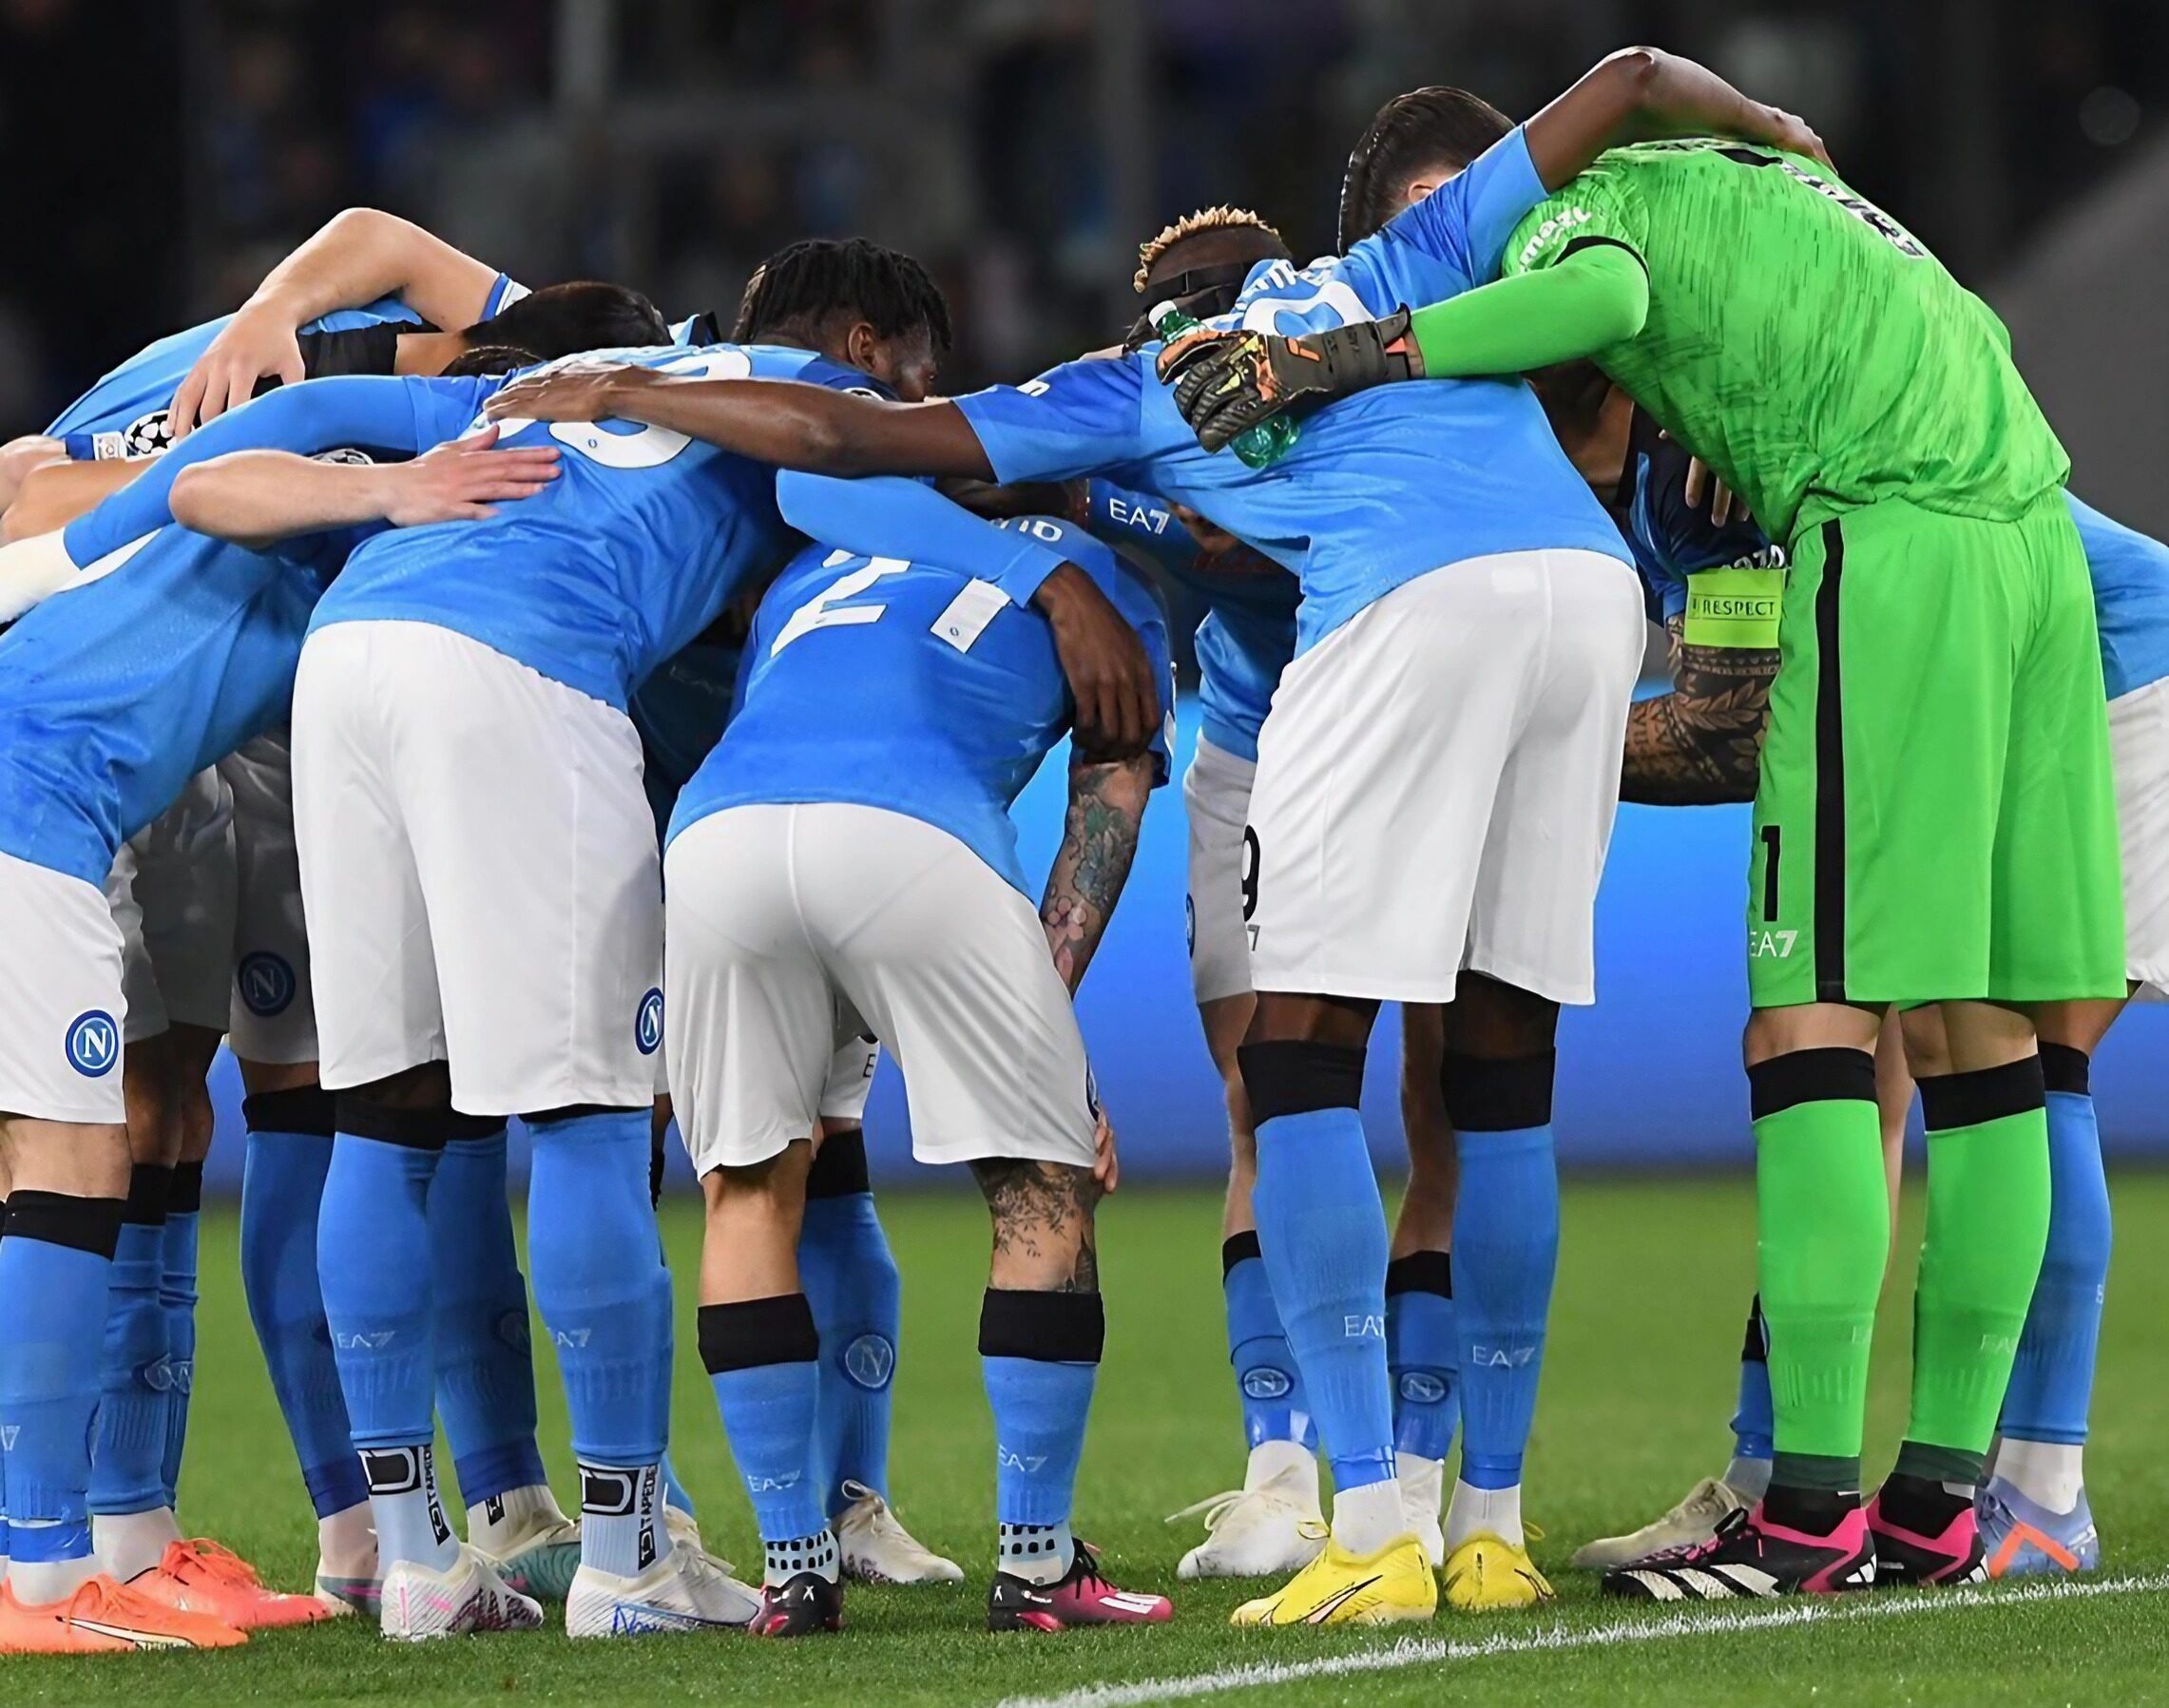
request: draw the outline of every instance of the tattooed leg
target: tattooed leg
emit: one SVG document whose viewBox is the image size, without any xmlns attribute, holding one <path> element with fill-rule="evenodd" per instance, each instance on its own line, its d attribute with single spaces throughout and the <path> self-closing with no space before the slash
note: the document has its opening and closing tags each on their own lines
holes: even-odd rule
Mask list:
<svg viewBox="0 0 2169 1708">
<path fill-rule="evenodd" d="M 990 1210 L 993 1237 L 989 1284 L 997 1290 L 1097 1294 L 1099 1283 L 1093 1214 L 1101 1192 L 1089 1168 L 1037 1161 L 986 1158 L 970 1164 Z"/>
</svg>

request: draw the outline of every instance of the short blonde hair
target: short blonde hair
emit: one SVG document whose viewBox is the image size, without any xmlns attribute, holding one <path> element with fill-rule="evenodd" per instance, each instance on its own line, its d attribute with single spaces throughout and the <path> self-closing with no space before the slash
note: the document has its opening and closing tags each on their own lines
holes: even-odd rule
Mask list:
<svg viewBox="0 0 2169 1708">
<path fill-rule="evenodd" d="M 1139 249 L 1139 265 L 1133 277 L 1133 288 L 1141 295 L 1145 292 L 1152 268 L 1168 250 L 1186 239 L 1215 231 L 1236 229 L 1258 230 L 1285 248 L 1285 242 L 1278 231 L 1253 210 L 1221 204 L 1189 213 L 1168 225 Z"/>
</svg>

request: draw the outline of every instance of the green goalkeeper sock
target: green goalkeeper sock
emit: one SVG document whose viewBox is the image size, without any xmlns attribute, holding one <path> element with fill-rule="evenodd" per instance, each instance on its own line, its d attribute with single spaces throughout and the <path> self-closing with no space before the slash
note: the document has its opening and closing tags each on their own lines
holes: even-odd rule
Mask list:
<svg viewBox="0 0 2169 1708">
<path fill-rule="evenodd" d="M 2044 1256 L 2050 1207 L 2050 1178 L 2043 1073 L 2038 1056 L 1993 1068 L 1923 1079 L 1921 1086 L 1929 1159 L 1926 1234 L 1916 1294 L 1910 1424 L 1898 1468 L 1941 1481 L 1977 1481 L 2006 1387 Z"/>
<path fill-rule="evenodd" d="M 1749 1068 L 1757 1155 L 1758 1259 L 1775 1416 L 1774 1486 L 1845 1494 L 1859 1490 L 1867 1378 L 1874 1317 L 1888 1251 L 1889 1213 L 1871 1055 L 1851 1047 L 1797 1050 Z"/>
</svg>

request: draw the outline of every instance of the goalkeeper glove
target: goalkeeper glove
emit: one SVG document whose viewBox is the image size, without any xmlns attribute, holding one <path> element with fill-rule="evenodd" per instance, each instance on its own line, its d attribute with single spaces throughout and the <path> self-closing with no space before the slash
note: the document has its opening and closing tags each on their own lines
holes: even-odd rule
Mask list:
<svg viewBox="0 0 2169 1708">
<path fill-rule="evenodd" d="M 1173 386 L 1176 405 L 1207 451 L 1219 451 L 1250 428 L 1297 404 L 1314 406 L 1387 382 L 1425 376 L 1421 355 L 1410 332 L 1411 312 L 1404 307 L 1385 318 L 1290 337 L 1255 331 L 1187 333 L 1168 344 L 1158 358 L 1158 377 Z"/>
</svg>

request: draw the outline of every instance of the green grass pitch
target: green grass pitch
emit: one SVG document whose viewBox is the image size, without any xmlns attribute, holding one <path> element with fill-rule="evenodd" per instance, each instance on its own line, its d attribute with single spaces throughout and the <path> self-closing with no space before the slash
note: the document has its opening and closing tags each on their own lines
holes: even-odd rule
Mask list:
<svg viewBox="0 0 2169 1708">
<path fill-rule="evenodd" d="M 531 1697 L 584 1703 L 693 1699 L 830 1704 L 990 1703 L 1096 1691 L 1104 1706 L 1223 1695 L 1284 1704 L 1521 1701 L 1555 1708 L 1586 1703 L 2122 1703 L 2169 1699 L 2169 1394 L 2159 1335 L 2169 1281 L 2169 1178 L 2128 1174 L 2115 1182 L 2119 1232 L 2088 1476 L 2108 1558 L 2094 1593 L 2075 1597 L 2016 1588 L 1685 1612 L 1606 1603 L 1564 1562 L 1577 1541 L 1645 1519 L 1723 1461 L 1740 1319 L 1752 1281 L 1752 1193 L 1745 1180 L 1580 1180 L 1566 1189 L 1563 1261 L 1528 1485 L 1527 1510 L 1549 1533 L 1536 1551 L 1562 1591 L 1556 1609 L 1478 1622 L 1451 1616 L 1398 1633 L 1232 1632 L 1224 1618 L 1254 1585 L 1178 1585 L 1173 1564 L 1197 1533 L 1161 1516 L 1239 1479 L 1241 1454 L 1221 1335 L 1215 1194 L 1133 1186 L 1104 1207 L 1102 1240 L 1110 1335 L 1077 1507 L 1080 1531 L 1103 1545 L 1117 1579 L 1175 1594 L 1176 1622 L 1160 1630 L 992 1638 L 979 1628 L 990 1545 L 991 1443 L 972 1343 L 986 1242 L 984 1211 L 969 1194 L 893 1194 L 884 1213 L 905 1276 L 907 1318 L 897 1382 L 893 1495 L 918 1535 L 966 1563 L 972 1580 L 960 1590 L 851 1591 L 844 1635 L 780 1646 L 729 1635 L 578 1644 L 547 1633 L 395 1648 L 355 1622 L 260 1637 L 242 1652 L 51 1661 L 0 1659 L 0 1701 L 435 1703 Z M 236 1219 L 221 1210 L 205 1217 L 202 1331 L 182 1519 L 245 1551 L 276 1583 L 301 1585 L 314 1562 L 314 1525 L 247 1327 L 235 1269 Z M 664 1211 L 682 1302 L 675 1449 L 713 1545 L 740 1562 L 758 1559 L 758 1544 L 690 1342 L 699 1208 L 678 1197 Z M 1886 1464 L 1902 1422 L 1907 1336 L 1902 1303 L 1883 1322 L 1870 1448 Z M 546 1358 L 545 1439 L 562 1498 L 573 1488 Z M 1908 1297 L 1918 1222 L 1910 1218 L 1890 1298 Z"/>
</svg>

